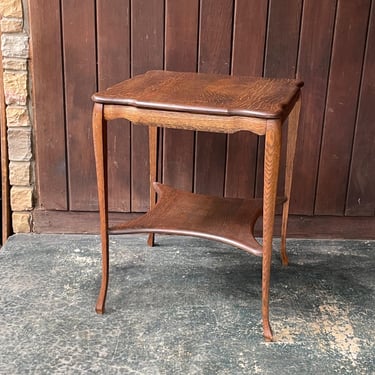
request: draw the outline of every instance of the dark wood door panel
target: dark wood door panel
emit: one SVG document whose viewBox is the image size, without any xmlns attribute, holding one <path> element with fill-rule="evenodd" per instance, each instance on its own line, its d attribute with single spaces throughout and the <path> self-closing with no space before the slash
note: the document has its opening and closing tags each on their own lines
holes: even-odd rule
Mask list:
<svg viewBox="0 0 375 375">
<path fill-rule="evenodd" d="M 164 59 L 163 53 L 164 33 L 164 0 L 132 0 L 131 7 L 131 64 L 132 76 L 143 73 L 149 70 L 158 69 L 163 69 Z M 149 163 L 148 140 L 148 127 L 134 125 L 131 129 L 131 211 L 136 212 L 143 212 L 148 210 L 149 206 Z"/>
<path fill-rule="evenodd" d="M 199 55 L 198 72 L 211 73 L 230 74 L 232 30 L 233 14 L 233 1 L 229 0 L 201 0 L 200 17 L 200 34 Z M 196 138 L 195 184 L 195 192 L 205 194 L 211 194 L 223 197 L 224 191 L 225 165 L 226 159 L 226 135 L 198 132 Z"/>
<path fill-rule="evenodd" d="M 95 3 L 87 1 L 81 3 L 77 10 L 77 2 L 73 0 L 62 0 L 62 27 L 63 39 L 66 117 L 67 137 L 67 154 L 69 197 L 69 206 L 71 210 L 97 210 L 96 177 L 94 163 L 93 145 L 90 119 L 92 111 L 91 94 L 97 88 L 96 75 L 96 64 Z"/>
<path fill-rule="evenodd" d="M 275 0 L 271 0 L 269 9 L 268 22 L 267 38 L 265 50 L 264 69 L 264 76 L 268 77 L 289 78 L 295 78 L 298 59 L 300 31 L 302 20 L 302 0 L 285 0 L 279 1 Z M 258 141 L 257 173 L 256 178 L 256 197 L 263 197 L 263 181 L 264 161 L 263 157 L 264 151 L 264 138 L 260 137 Z M 284 174 L 280 173 L 278 186 L 279 196 L 283 195 Z M 281 162 L 281 171 L 284 171 L 286 155 L 285 149 L 282 149 Z M 282 144 L 286 143 L 287 126 L 284 126 L 282 130 Z"/>
<path fill-rule="evenodd" d="M 233 33 L 231 74 L 238 75 L 262 76 L 264 59 L 263 58 L 266 41 L 267 21 L 267 15 L 268 7 L 266 2 L 260 2 L 256 0 L 240 0 L 235 3 Z M 256 135 L 247 132 L 228 135 L 225 186 L 225 195 L 229 197 L 254 198 L 255 194 L 255 186 L 257 161 L 258 139 Z"/>
<path fill-rule="evenodd" d="M 331 0 L 113 0 L 110 5 L 104 0 L 78 2 L 71 0 L 42 0 L 38 2 L 29 1 L 31 32 L 36 165 L 38 191 L 37 204 L 41 209 L 85 212 L 97 210 L 97 194 L 91 130 L 92 93 L 116 82 L 152 69 L 210 72 L 239 75 L 263 75 L 269 77 L 297 77 L 304 80 L 301 117 L 294 174 L 291 213 L 296 215 L 375 216 L 375 140 L 374 93 L 375 49 L 374 2 L 370 0 L 339 1 Z M 159 176 L 166 183 L 182 189 L 204 193 L 237 197 L 261 196 L 263 187 L 263 140 L 254 135 L 241 133 L 229 135 L 173 131 L 169 129 L 160 132 L 159 149 Z M 109 127 L 109 206 L 112 213 L 141 212 L 148 209 L 148 133 L 146 127 L 132 125 L 125 121 L 112 121 Z M 282 193 L 283 177 L 281 173 L 278 190 Z M 281 160 L 281 171 L 285 162 L 283 153 Z"/>
<path fill-rule="evenodd" d="M 346 215 L 367 216 L 375 216 L 375 112 L 374 108 L 375 98 L 375 5 L 373 1 L 369 25 L 367 43 L 364 64 L 361 90 L 359 98 L 359 103 L 356 129 L 351 164 L 346 210 Z"/>
<path fill-rule="evenodd" d="M 328 79 L 331 50 L 336 8 L 336 1 L 330 0 L 305 0 L 303 4 L 303 15 L 301 28 L 299 60 L 297 70 L 297 76 L 304 79 L 305 85 L 303 90 L 302 103 L 303 110 L 301 116 L 296 153 L 296 160 L 294 173 L 293 190 L 291 201 L 291 211 L 297 214 L 312 215 L 314 211 L 315 193 L 322 131 Z"/>
<path fill-rule="evenodd" d="M 178 1 L 170 0 L 166 0 L 165 27 L 165 69 L 175 71 L 196 71 L 198 58 L 199 1 L 200 0 L 182 0 Z M 164 183 L 189 191 L 193 191 L 194 171 L 194 148 L 195 136 L 194 132 L 188 131 L 183 131 L 179 132 L 172 129 L 165 129 L 163 140 L 163 157 L 162 176 Z"/>
<path fill-rule="evenodd" d="M 343 215 L 344 213 L 353 138 L 356 120 L 358 96 L 363 62 L 363 53 L 365 46 L 367 30 L 367 24 L 371 2 L 370 0 L 355 0 L 348 2 L 342 1 L 338 3 L 332 53 L 322 141 L 319 163 L 319 170 L 316 197 L 315 214 Z"/>
<path fill-rule="evenodd" d="M 111 7 L 106 0 L 97 0 L 97 33 L 98 89 L 103 89 L 119 81 L 126 79 L 130 77 L 130 1 L 116 0 L 111 1 Z M 118 212 L 129 211 L 131 207 L 130 168 L 131 143 L 130 136 L 130 125 L 128 121 L 122 120 L 115 120 L 110 123 L 108 137 L 109 189 L 109 207 L 111 211 Z"/>
<path fill-rule="evenodd" d="M 61 18 L 59 0 L 42 0 L 37 2 L 30 2 L 29 7 L 32 30 L 31 38 L 32 54 L 32 76 L 34 81 L 33 98 L 33 103 L 36 139 L 35 155 L 38 184 L 38 206 L 44 209 L 61 210 L 68 210 L 68 202 L 67 173 L 64 96 L 63 65 L 61 25 Z M 45 18 L 45 14 L 50 15 Z"/>
</svg>

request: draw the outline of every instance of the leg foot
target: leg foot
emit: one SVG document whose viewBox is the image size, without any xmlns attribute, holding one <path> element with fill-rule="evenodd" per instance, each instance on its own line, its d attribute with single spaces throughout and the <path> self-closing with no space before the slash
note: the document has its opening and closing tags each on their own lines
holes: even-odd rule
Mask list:
<svg viewBox="0 0 375 375">
<path fill-rule="evenodd" d="M 266 342 L 272 342 L 273 340 L 273 335 L 271 327 L 269 322 L 268 319 L 265 321 L 263 321 L 263 335 Z"/>
<path fill-rule="evenodd" d="M 108 286 L 109 266 L 109 258 L 108 239 L 108 235 L 103 233 L 102 242 L 102 277 L 100 291 L 97 300 L 95 309 L 98 314 L 103 314 L 105 310 L 105 304 Z"/>
<path fill-rule="evenodd" d="M 105 310 L 104 312 L 104 307 L 102 303 L 103 302 L 99 302 L 98 300 L 95 310 L 97 314 L 102 314 L 100 315 L 104 314 Z"/>
<path fill-rule="evenodd" d="M 284 266 L 288 266 L 289 262 L 289 261 L 286 250 L 286 239 L 284 235 L 281 240 L 281 252 L 280 252 L 282 264 Z"/>
<path fill-rule="evenodd" d="M 153 247 L 155 243 L 155 237 L 154 233 L 150 233 L 148 237 L 148 238 L 147 242 L 148 246 Z"/>
</svg>

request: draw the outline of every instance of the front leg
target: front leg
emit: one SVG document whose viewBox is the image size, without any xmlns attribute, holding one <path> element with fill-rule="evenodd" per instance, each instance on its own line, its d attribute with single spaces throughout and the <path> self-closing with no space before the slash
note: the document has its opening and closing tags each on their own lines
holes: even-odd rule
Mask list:
<svg viewBox="0 0 375 375">
<path fill-rule="evenodd" d="M 98 197 L 99 201 L 100 223 L 101 242 L 102 250 L 102 276 L 100 292 L 96 304 L 96 312 L 101 314 L 104 313 L 104 309 L 108 285 L 109 262 L 108 235 L 108 184 L 107 161 L 107 125 L 104 117 L 102 104 L 95 103 L 94 105 L 92 122 L 93 130 L 94 149 L 95 155 L 97 179 Z"/>
<path fill-rule="evenodd" d="M 272 252 L 272 245 L 277 186 L 280 159 L 281 137 L 281 120 L 268 120 L 267 124 L 265 140 L 264 184 L 263 219 L 263 249 L 262 272 L 262 310 L 263 332 L 266 341 L 272 341 L 272 331 L 269 320 L 269 302 L 270 276 Z"/>
</svg>

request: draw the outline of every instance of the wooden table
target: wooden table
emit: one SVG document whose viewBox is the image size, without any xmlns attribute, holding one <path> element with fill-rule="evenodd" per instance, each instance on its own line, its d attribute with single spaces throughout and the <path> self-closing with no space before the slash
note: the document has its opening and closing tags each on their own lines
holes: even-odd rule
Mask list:
<svg viewBox="0 0 375 375">
<path fill-rule="evenodd" d="M 103 313 L 107 291 L 109 270 L 109 234 L 126 233 L 150 233 L 148 244 L 153 245 L 155 233 L 170 233 L 197 236 L 224 242 L 262 257 L 262 308 L 263 334 L 267 341 L 272 341 L 272 332 L 269 321 L 269 293 L 273 230 L 276 203 L 283 203 L 281 237 L 281 256 L 283 264 L 288 264 L 286 252 L 286 233 L 295 149 L 300 108 L 300 88 L 304 85 L 301 81 L 286 79 L 271 79 L 196 73 L 185 73 L 162 71 L 151 71 L 115 85 L 93 95 L 93 130 L 98 188 L 102 247 L 102 283 L 96 306 L 97 313 Z M 240 131 L 249 131 L 265 137 L 264 164 L 264 182 L 263 199 L 220 198 L 177 190 L 172 187 L 156 183 L 157 149 L 157 127 L 224 133 L 234 133 Z M 141 217 L 117 226 L 109 226 L 108 217 L 107 154 L 107 120 L 112 120 L 122 117 L 134 123 L 149 126 L 150 178 L 154 189 L 150 190 L 150 211 Z M 287 152 L 284 197 L 276 198 L 281 146 L 281 128 L 288 116 Z M 253 230 L 255 221 L 263 213 L 263 246 L 255 240 Z M 160 195 L 157 204 L 155 190 Z"/>
</svg>

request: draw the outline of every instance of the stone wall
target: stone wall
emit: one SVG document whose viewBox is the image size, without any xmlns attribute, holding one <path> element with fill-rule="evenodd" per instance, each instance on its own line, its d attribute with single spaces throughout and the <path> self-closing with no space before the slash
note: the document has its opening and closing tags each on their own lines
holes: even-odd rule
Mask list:
<svg viewBox="0 0 375 375">
<path fill-rule="evenodd" d="M 24 8 L 21 0 L 0 0 L 0 13 L 2 37 L 1 43 L 3 70 L 4 90 L 6 105 L 9 163 L 10 197 L 13 229 L 15 233 L 32 231 L 32 222 L 31 211 L 33 207 L 33 194 L 34 190 L 32 140 L 32 131 L 30 111 L 29 86 L 29 37 L 25 26 L 27 12 Z"/>
</svg>

